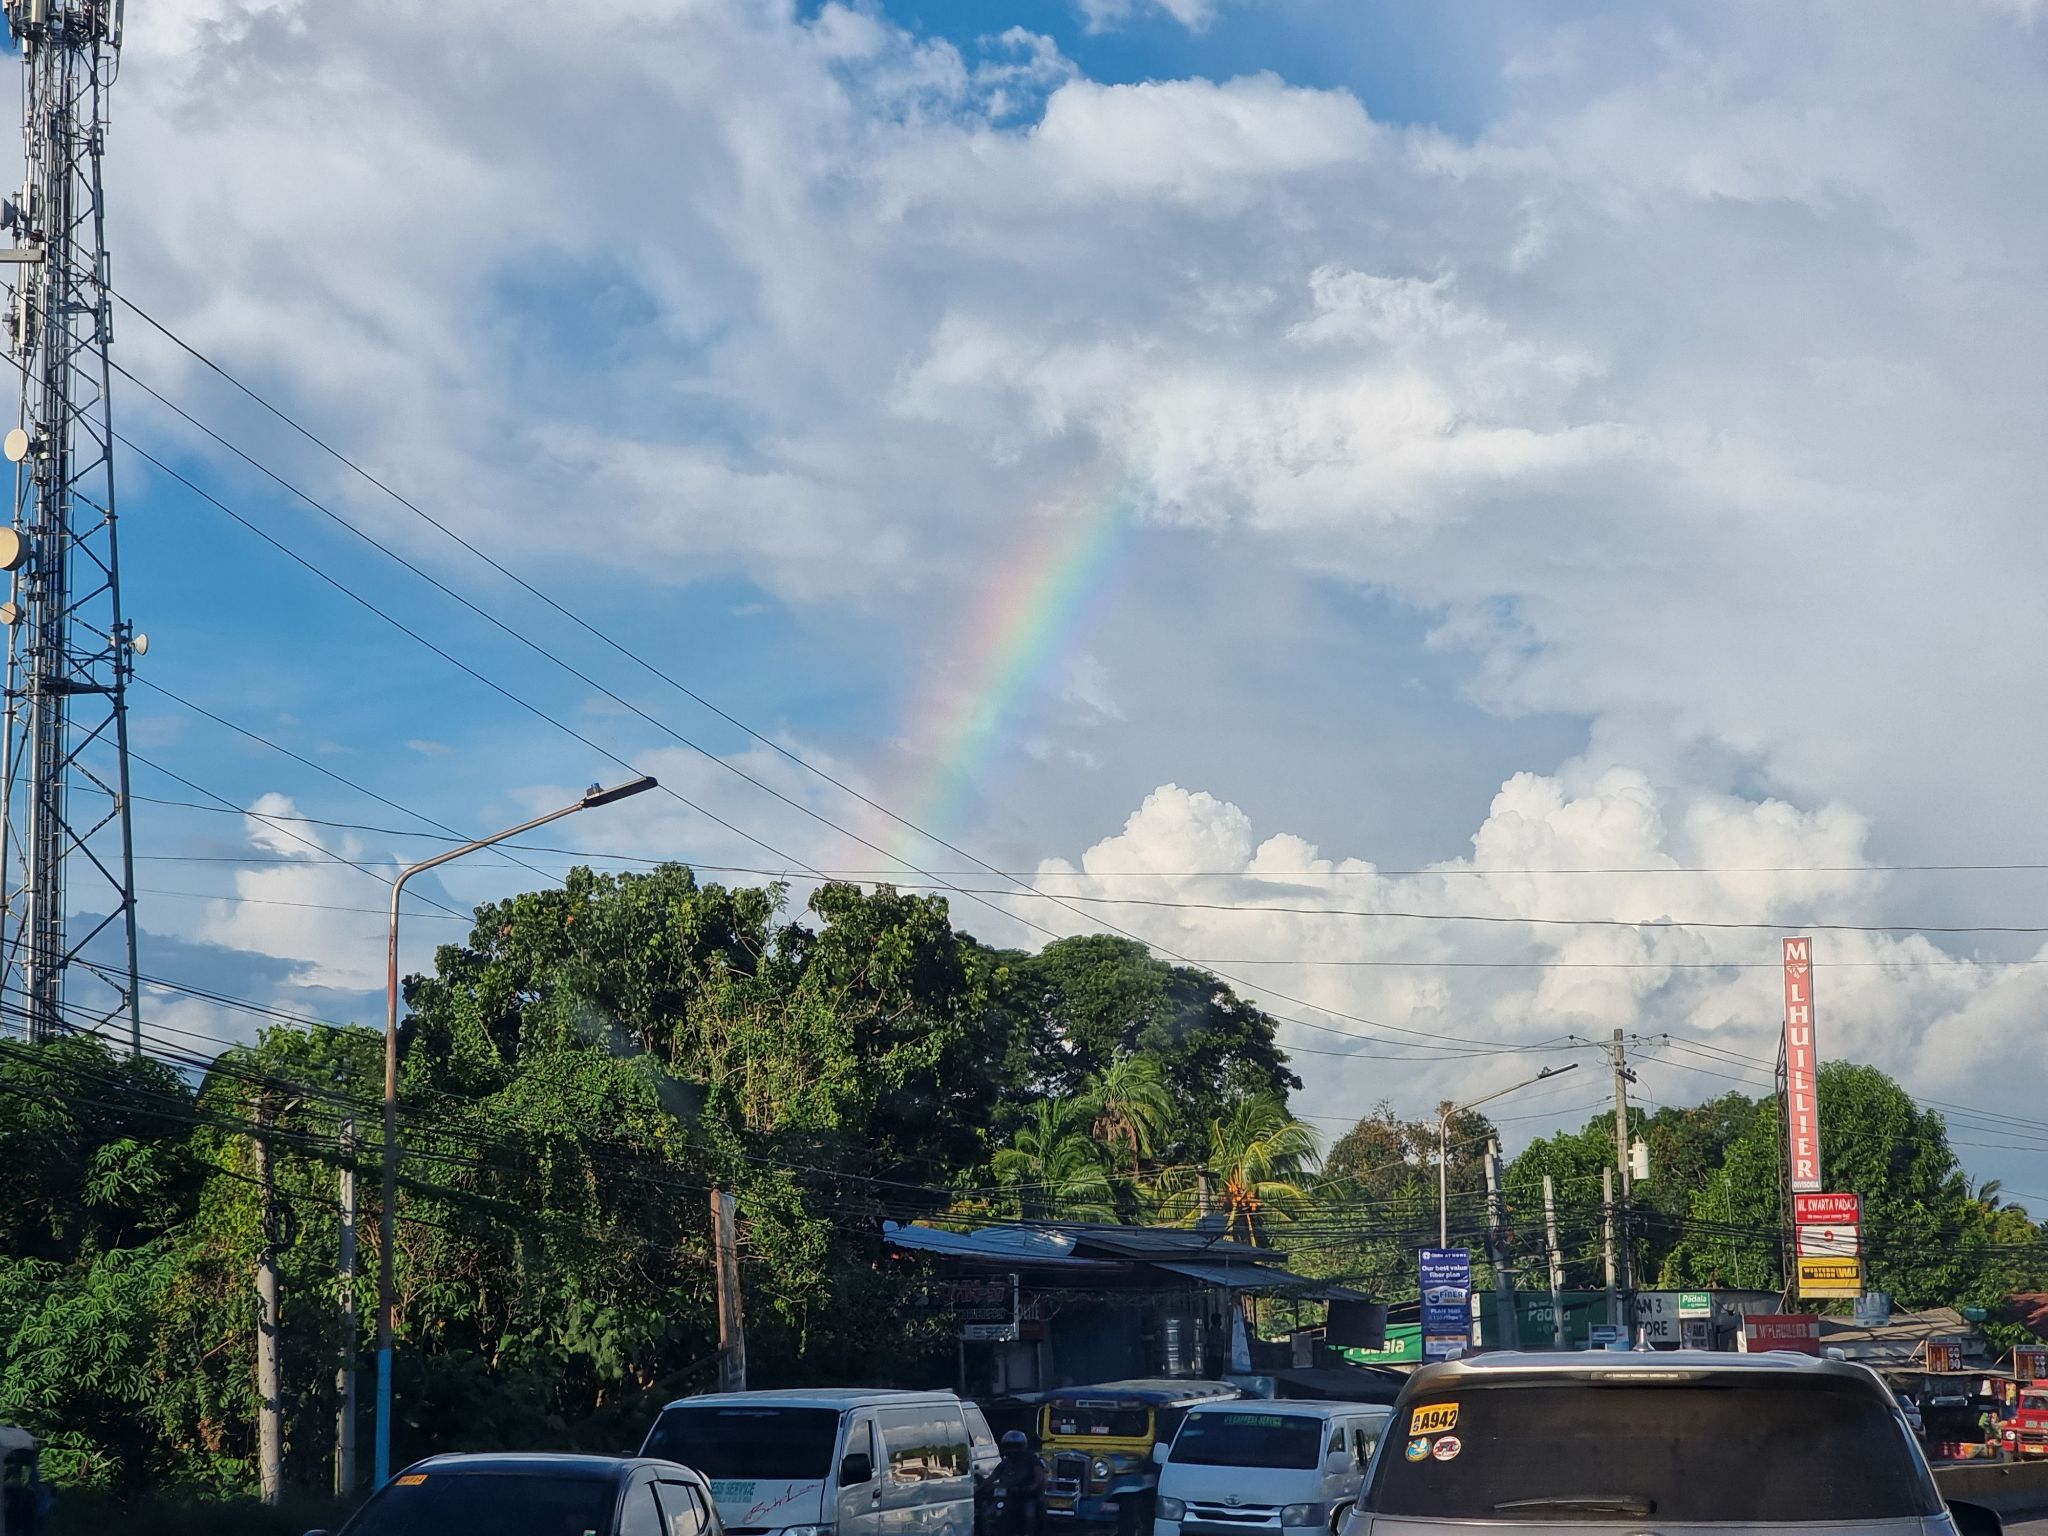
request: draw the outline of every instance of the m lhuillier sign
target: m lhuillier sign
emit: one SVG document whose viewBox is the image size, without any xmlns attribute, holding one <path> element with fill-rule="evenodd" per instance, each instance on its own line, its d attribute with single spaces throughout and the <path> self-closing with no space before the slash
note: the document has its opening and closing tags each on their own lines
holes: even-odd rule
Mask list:
<svg viewBox="0 0 2048 1536">
<path fill-rule="evenodd" d="M 1791 1188 L 1796 1194 L 1822 1191 L 1817 1082 L 1818 1055 L 1815 1040 L 1811 938 L 1788 938 L 1783 941 L 1785 1008 L 1784 1032 L 1787 1079 L 1787 1127 Z"/>
</svg>

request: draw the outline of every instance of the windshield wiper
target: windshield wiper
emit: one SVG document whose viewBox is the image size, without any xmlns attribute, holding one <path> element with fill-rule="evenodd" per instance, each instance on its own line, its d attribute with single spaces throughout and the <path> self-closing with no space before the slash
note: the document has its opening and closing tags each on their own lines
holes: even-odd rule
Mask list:
<svg viewBox="0 0 2048 1536">
<path fill-rule="evenodd" d="M 1653 1513 L 1656 1506 L 1653 1500 L 1638 1495 L 1618 1494 L 1589 1494 L 1527 1498 L 1496 1503 L 1493 1507 L 1495 1513 L 1524 1512 L 1545 1510 L 1598 1512 L 1646 1516 Z"/>
</svg>

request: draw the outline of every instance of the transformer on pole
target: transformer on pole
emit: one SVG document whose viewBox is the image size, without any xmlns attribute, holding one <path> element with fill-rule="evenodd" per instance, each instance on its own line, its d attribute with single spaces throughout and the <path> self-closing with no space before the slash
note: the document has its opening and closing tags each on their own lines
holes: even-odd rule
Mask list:
<svg viewBox="0 0 2048 1536">
<path fill-rule="evenodd" d="M 25 1017 L 30 1040 L 46 1040 L 73 1029 L 122 1028 L 134 1050 L 141 1050 L 125 689 L 135 658 L 148 648 L 122 614 L 117 556 L 108 355 L 111 325 L 101 165 L 122 23 L 122 0 L 0 0 L 23 63 L 26 177 L 18 194 L 0 203 L 0 271 L 13 275 L 5 338 L 21 376 L 20 423 L 3 441 L 17 478 L 12 527 L 0 532 L 0 568 L 12 573 L 11 598 L 0 610 L 9 635 L 1 776 L 4 780 L 4 873 L 0 881 L 0 1006 L 8 1017 Z"/>
</svg>

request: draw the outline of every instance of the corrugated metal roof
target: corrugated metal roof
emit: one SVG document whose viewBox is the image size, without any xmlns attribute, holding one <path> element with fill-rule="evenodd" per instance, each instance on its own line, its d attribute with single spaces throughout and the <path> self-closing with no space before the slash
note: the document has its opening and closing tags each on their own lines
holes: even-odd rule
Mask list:
<svg viewBox="0 0 2048 1536">
<path fill-rule="evenodd" d="M 1176 1256 L 1194 1260 L 1229 1257 L 1245 1258 L 1254 1263 L 1265 1261 L 1284 1261 L 1284 1254 L 1272 1249 L 1256 1247 L 1223 1237 L 1218 1232 L 1196 1228 L 1063 1224 L 1055 1229 L 1070 1236 L 1081 1251 L 1094 1250 L 1123 1257 L 1152 1261 Z"/>
<path fill-rule="evenodd" d="M 1374 1299 L 1365 1293 L 1265 1265 L 1160 1260 L 1152 1262 L 1154 1267 L 1223 1289 L 1267 1293 L 1282 1293 L 1307 1299 L 1369 1301 Z"/>
<path fill-rule="evenodd" d="M 1115 1267 L 1106 1261 L 1075 1256 L 1075 1240 L 1059 1231 L 1020 1227 L 989 1227 L 963 1233 L 925 1226 L 884 1222 L 884 1240 L 894 1247 L 952 1257 L 1043 1267 L 1094 1269 Z"/>
</svg>

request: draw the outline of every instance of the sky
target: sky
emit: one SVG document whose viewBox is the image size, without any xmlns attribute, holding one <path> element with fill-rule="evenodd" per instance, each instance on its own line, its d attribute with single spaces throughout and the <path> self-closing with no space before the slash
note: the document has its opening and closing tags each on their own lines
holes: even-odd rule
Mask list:
<svg viewBox="0 0 2048 1536">
<path fill-rule="evenodd" d="M 178 0 L 131 14 L 106 162 L 122 385 L 122 509 L 127 606 L 152 641 L 133 696 L 144 971 L 187 987 L 333 1020 L 378 1018 L 384 892 L 377 870 L 642 770 L 665 791 L 549 828 L 546 846 L 631 860 L 684 859 L 735 881 L 848 872 L 948 890 L 958 926 L 1004 945 L 1112 927 L 1214 971 L 1273 1010 L 1307 1081 L 1298 1106 L 1331 1135 L 1382 1100 L 1416 1116 L 1575 1060 L 1588 1068 L 1494 1105 L 1512 1146 L 1600 1107 L 1599 1042 L 1623 1029 L 1651 1105 L 1768 1087 L 1780 1013 L 1778 939 L 1814 934 L 1821 1053 L 1880 1065 L 1945 1112 L 1969 1166 L 2048 1208 L 2047 984 L 2048 864 L 2041 568 L 2048 303 L 2038 282 L 2048 33 L 2032 0 L 1830 4 L 1377 3 L 1373 0 L 623 0 L 538 6 Z M 468 908 L 560 872 L 570 854 L 480 855 L 420 881 L 404 935 L 409 967 L 462 935 Z M 152 990 L 145 1008 L 168 1041 L 245 1037 L 257 1018 L 189 991 Z"/>
</svg>

